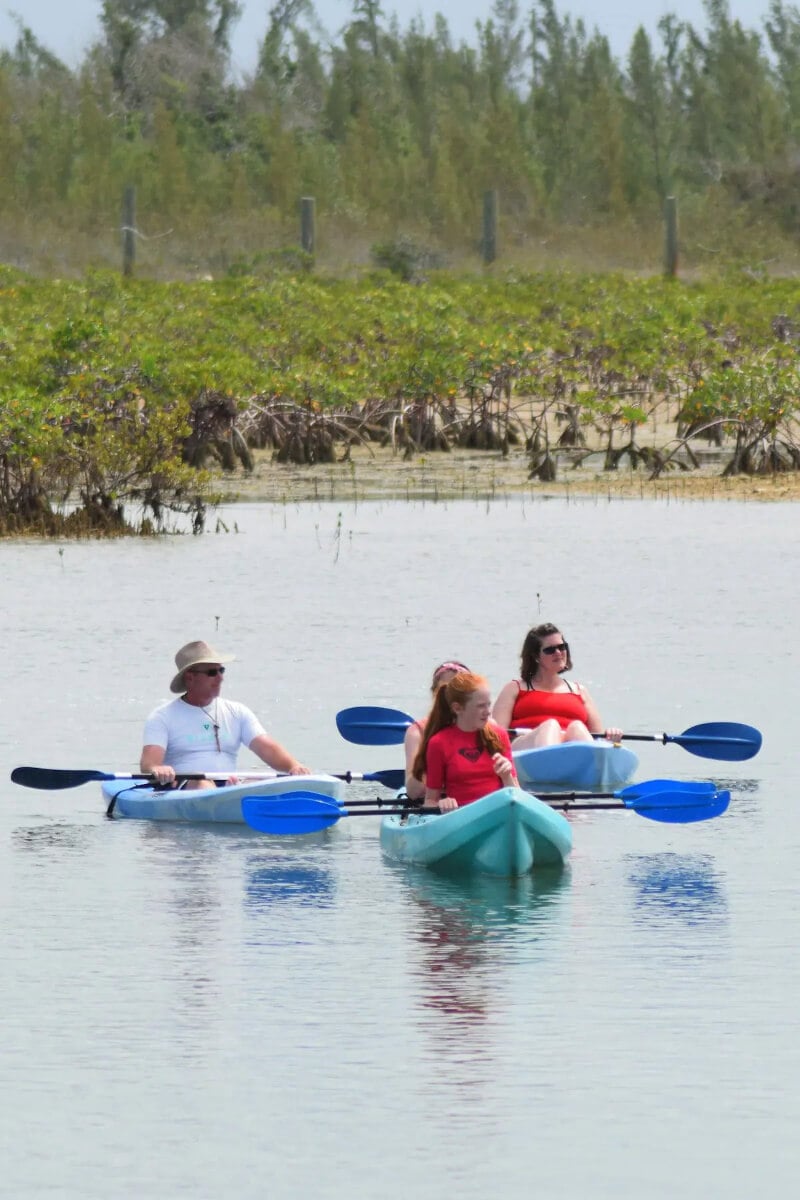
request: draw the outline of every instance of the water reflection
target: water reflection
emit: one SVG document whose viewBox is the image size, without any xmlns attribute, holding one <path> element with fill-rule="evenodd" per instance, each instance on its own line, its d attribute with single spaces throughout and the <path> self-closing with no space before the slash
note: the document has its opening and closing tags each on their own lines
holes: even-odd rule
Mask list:
<svg viewBox="0 0 800 1200">
<path fill-rule="evenodd" d="M 629 879 L 635 891 L 635 908 L 650 920 L 654 918 L 680 922 L 684 926 L 706 926 L 710 923 L 727 923 L 728 901 L 725 887 L 712 857 L 707 855 L 687 855 L 672 853 L 663 853 L 645 856 L 626 856 L 626 862 L 631 864 Z"/>
<path fill-rule="evenodd" d="M 220 970 L 226 939 L 226 925 L 224 909 L 224 878 L 220 870 L 220 855 L 225 839 L 217 837 L 218 831 L 209 827 L 147 821 L 136 824 L 137 847 L 145 852 L 151 866 L 155 868 L 157 885 L 164 892 L 163 911 L 165 917 L 172 916 L 169 933 L 172 949 L 168 956 L 168 973 L 184 1011 L 195 1020 L 213 1022 L 224 988 Z"/>
<path fill-rule="evenodd" d="M 330 869 L 326 864 L 294 860 L 265 862 L 263 857 L 249 859 L 246 869 L 245 902 L 250 911 L 268 909 L 285 903 L 302 907 L 330 908 L 335 900 L 335 885 Z"/>
<path fill-rule="evenodd" d="M 142 840 L 152 843 L 170 864 L 171 874 L 184 880 L 179 903 L 189 900 L 191 906 L 206 907 L 207 899 L 198 894 L 198 890 L 230 893 L 230 884 L 241 878 L 245 907 L 252 911 L 271 907 L 286 900 L 297 906 L 330 906 L 334 896 L 332 875 L 326 860 L 328 850 L 338 841 L 336 831 L 326 830 L 304 839 L 268 837 L 246 826 L 235 824 L 178 824 L 153 822 L 146 825 Z"/>
<path fill-rule="evenodd" d="M 529 875 L 514 879 L 483 877 L 451 879 L 423 869 L 397 868 L 412 905 L 413 937 L 420 949 L 414 960 L 414 970 L 419 986 L 419 1004 L 442 1047 L 463 1050 L 464 1032 L 476 1033 L 485 1025 L 498 1001 L 498 968 L 508 963 L 510 949 L 552 938 L 554 911 L 570 880 L 569 868 L 541 869 Z M 430 1023 L 431 1012 L 447 1020 Z M 480 1049 L 480 1040 L 470 1046 L 472 1054 Z"/>
</svg>

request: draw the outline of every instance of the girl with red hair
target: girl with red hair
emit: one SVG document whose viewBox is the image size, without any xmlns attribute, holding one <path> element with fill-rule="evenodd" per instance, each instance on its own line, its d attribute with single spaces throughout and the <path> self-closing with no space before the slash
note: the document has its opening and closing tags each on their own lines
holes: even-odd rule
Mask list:
<svg viewBox="0 0 800 1200">
<path fill-rule="evenodd" d="M 405 790 L 409 799 L 418 800 L 423 799 L 425 792 L 425 778 L 418 779 L 413 775 L 414 765 L 421 743 L 426 717 L 415 721 L 407 728 L 404 740 L 405 764 Z M 434 697 L 440 685 L 448 682 L 459 672 L 469 672 L 469 668 L 457 660 L 448 659 L 438 665 L 433 671 L 430 689 L 431 695 Z"/>
<path fill-rule="evenodd" d="M 469 803 L 503 787 L 518 786 L 508 732 L 490 719 L 491 695 L 486 678 L 462 670 L 437 689 L 432 709 L 425 723 L 420 746 L 414 764 L 413 775 L 418 780 L 425 779 L 424 807 L 438 807 L 443 813 Z"/>
</svg>

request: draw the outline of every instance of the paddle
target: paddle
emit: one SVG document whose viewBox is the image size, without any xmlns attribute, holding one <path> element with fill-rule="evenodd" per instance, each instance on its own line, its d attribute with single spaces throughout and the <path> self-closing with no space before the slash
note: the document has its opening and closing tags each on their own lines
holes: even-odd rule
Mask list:
<svg viewBox="0 0 800 1200">
<path fill-rule="evenodd" d="M 680 734 L 624 734 L 622 740 L 672 742 L 698 756 L 727 761 L 742 761 L 752 757 L 759 751 L 763 737 L 757 729 L 740 723 L 712 722 L 691 727 Z M 361 706 L 341 710 L 336 717 L 337 729 L 346 740 L 361 745 L 388 745 L 401 743 L 413 718 L 399 710 L 370 706 Z M 599 740 L 604 734 L 594 734 Z"/>
<path fill-rule="evenodd" d="M 657 741 L 663 744 L 674 743 L 693 754 L 702 757 L 727 761 L 743 761 L 756 755 L 762 744 L 761 732 L 747 724 L 723 722 L 709 722 L 690 727 L 681 734 L 673 735 L 665 733 L 651 734 L 624 734 L 622 740 L 637 741 Z M 599 733 L 592 736 L 599 739 L 605 736 Z"/>
<path fill-rule="evenodd" d="M 569 800 L 559 801 L 551 806 L 561 811 L 578 810 L 590 811 L 594 810 L 629 809 L 646 818 L 664 823 L 691 823 L 710 819 L 725 812 L 730 802 L 730 791 L 714 791 L 704 792 L 661 792 L 622 800 L 621 805 L 610 802 L 576 804 Z M 549 797 L 544 799 L 549 804 Z"/>
<path fill-rule="evenodd" d="M 662 793 L 706 795 L 717 791 L 717 785 L 710 781 L 682 781 L 667 779 L 655 779 L 630 785 L 626 788 L 611 792 L 567 791 L 538 794 L 533 786 L 521 789 L 547 803 L 554 801 L 571 801 L 597 798 L 630 801 Z M 359 801 L 347 800 L 348 808 L 360 806 L 383 805 L 418 807 L 422 805 L 423 801 L 399 797 L 390 797 Z"/>
<path fill-rule="evenodd" d="M 415 719 L 399 710 L 373 706 L 356 706 L 340 711 L 336 716 L 337 728 L 345 740 L 362 745 L 389 745 L 402 743 L 407 729 Z"/>
<path fill-rule="evenodd" d="M 387 807 L 367 808 L 350 811 L 340 806 L 330 797 L 320 793 L 299 791 L 278 794 L 268 798 L 243 798 L 241 802 L 242 815 L 245 822 L 259 832 L 285 835 L 306 834 L 322 830 L 336 823 L 343 817 L 377 815 L 408 814 L 408 807 Z"/>
<path fill-rule="evenodd" d="M 133 780 L 152 781 L 152 775 L 142 774 L 109 773 L 93 769 L 54 769 L 24 766 L 15 768 L 11 773 L 11 780 L 23 786 L 47 790 L 59 790 L 77 787 L 90 782 L 102 782 L 120 780 Z M 332 776 L 349 783 L 360 780 L 379 783 L 387 788 L 396 789 L 402 786 L 405 780 L 405 772 L 399 768 L 358 774 L 350 771 Z M 176 776 L 176 781 L 201 780 L 226 780 L 229 776 L 222 773 L 182 774 Z M 259 775 L 245 772 L 242 778 L 271 779 L 281 776 Z"/>
<path fill-rule="evenodd" d="M 628 808 L 652 819 L 664 821 L 683 821 L 707 819 L 709 814 L 685 817 L 675 812 L 679 810 L 686 810 L 692 813 L 707 805 L 716 805 L 720 797 L 726 796 L 712 782 L 685 782 L 666 780 L 653 780 L 612 792 L 567 792 L 543 794 L 537 798 L 552 807 L 563 811 L 573 809 L 590 811 Z M 347 801 L 348 809 L 391 805 L 396 807 L 401 802 L 393 798 L 384 800 L 379 798 L 362 801 Z M 402 801 L 405 807 L 417 811 L 422 810 L 422 801 Z M 619 801 L 615 803 L 582 803 L 594 799 Z M 729 795 L 722 809 L 727 808 Z"/>
<path fill-rule="evenodd" d="M 387 815 L 407 815 L 410 807 L 420 812 L 420 805 L 408 805 L 403 807 L 343 808 L 330 798 L 319 793 L 298 791 L 265 798 L 243 798 L 241 804 L 243 820 L 259 832 L 284 835 L 312 833 L 330 827 L 344 817 Z M 666 823 L 689 823 L 710 819 L 723 813 L 729 805 L 730 793 L 726 791 L 674 792 L 665 791 L 624 799 L 619 803 L 584 804 L 566 800 L 550 805 L 561 810 L 573 809 L 598 810 L 608 809 L 629 810 L 649 819 Z M 431 815 L 440 815 L 433 809 Z"/>
<path fill-rule="evenodd" d="M 682 781 L 667 779 L 656 779 L 635 783 L 613 792 L 598 792 L 580 791 L 536 793 L 534 785 L 524 789 L 548 803 L 552 800 L 564 800 L 602 798 L 628 800 L 633 800 L 663 793 L 680 794 L 709 794 L 717 791 L 717 785 L 709 781 Z"/>
</svg>

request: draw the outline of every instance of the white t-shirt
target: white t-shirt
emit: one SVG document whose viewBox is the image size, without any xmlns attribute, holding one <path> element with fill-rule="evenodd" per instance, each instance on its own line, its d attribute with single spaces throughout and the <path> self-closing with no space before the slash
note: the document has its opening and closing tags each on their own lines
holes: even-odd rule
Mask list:
<svg viewBox="0 0 800 1200">
<path fill-rule="evenodd" d="M 173 767 L 177 773 L 229 772 L 235 770 L 237 754 L 240 746 L 249 746 L 253 739 L 266 732 L 253 712 L 243 704 L 219 698 L 212 701 L 204 708 L 187 703 L 183 698 L 177 698 L 158 707 L 150 714 L 145 723 L 143 745 L 159 745 L 165 750 L 164 763 Z"/>
</svg>

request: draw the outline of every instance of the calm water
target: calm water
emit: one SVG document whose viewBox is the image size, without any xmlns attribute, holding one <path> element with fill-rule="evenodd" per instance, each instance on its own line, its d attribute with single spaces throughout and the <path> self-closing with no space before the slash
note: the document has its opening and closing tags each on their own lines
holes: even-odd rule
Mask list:
<svg viewBox="0 0 800 1200">
<path fill-rule="evenodd" d="M 0 1196 L 85 1198 L 416 1197 L 690 1198 L 795 1196 L 800 1174 L 800 958 L 797 568 L 800 508 L 781 504 L 517 501 L 484 503 L 232 507 L 223 514 L 232 533 L 149 544 L 0 544 L 6 689 L 0 740 L 0 1011 L 3 1021 L 0 1103 Z M 500 684 L 516 673 L 523 632 L 538 618 L 558 621 L 574 647 L 575 677 L 591 686 L 604 718 L 634 731 L 679 731 L 701 720 L 744 720 L 764 731 L 763 753 L 746 764 L 713 763 L 673 746 L 642 744 L 640 777 L 723 778 L 735 794 L 728 815 L 705 825 L 666 826 L 617 812 L 575 816 L 572 866 L 559 877 L 458 884 L 383 861 L 374 818 L 353 819 L 309 840 L 269 839 L 237 829 L 161 827 L 103 819 L 98 787 L 50 793 L 14 787 L 7 776 L 15 764 L 135 769 L 144 715 L 166 692 L 176 648 L 202 636 L 240 657 L 227 673 L 226 694 L 251 704 L 272 732 L 316 768 L 338 770 L 400 765 L 396 750 L 352 747 L 338 737 L 333 714 L 347 705 L 374 702 L 422 712 L 432 665 L 455 655 Z"/>
</svg>

